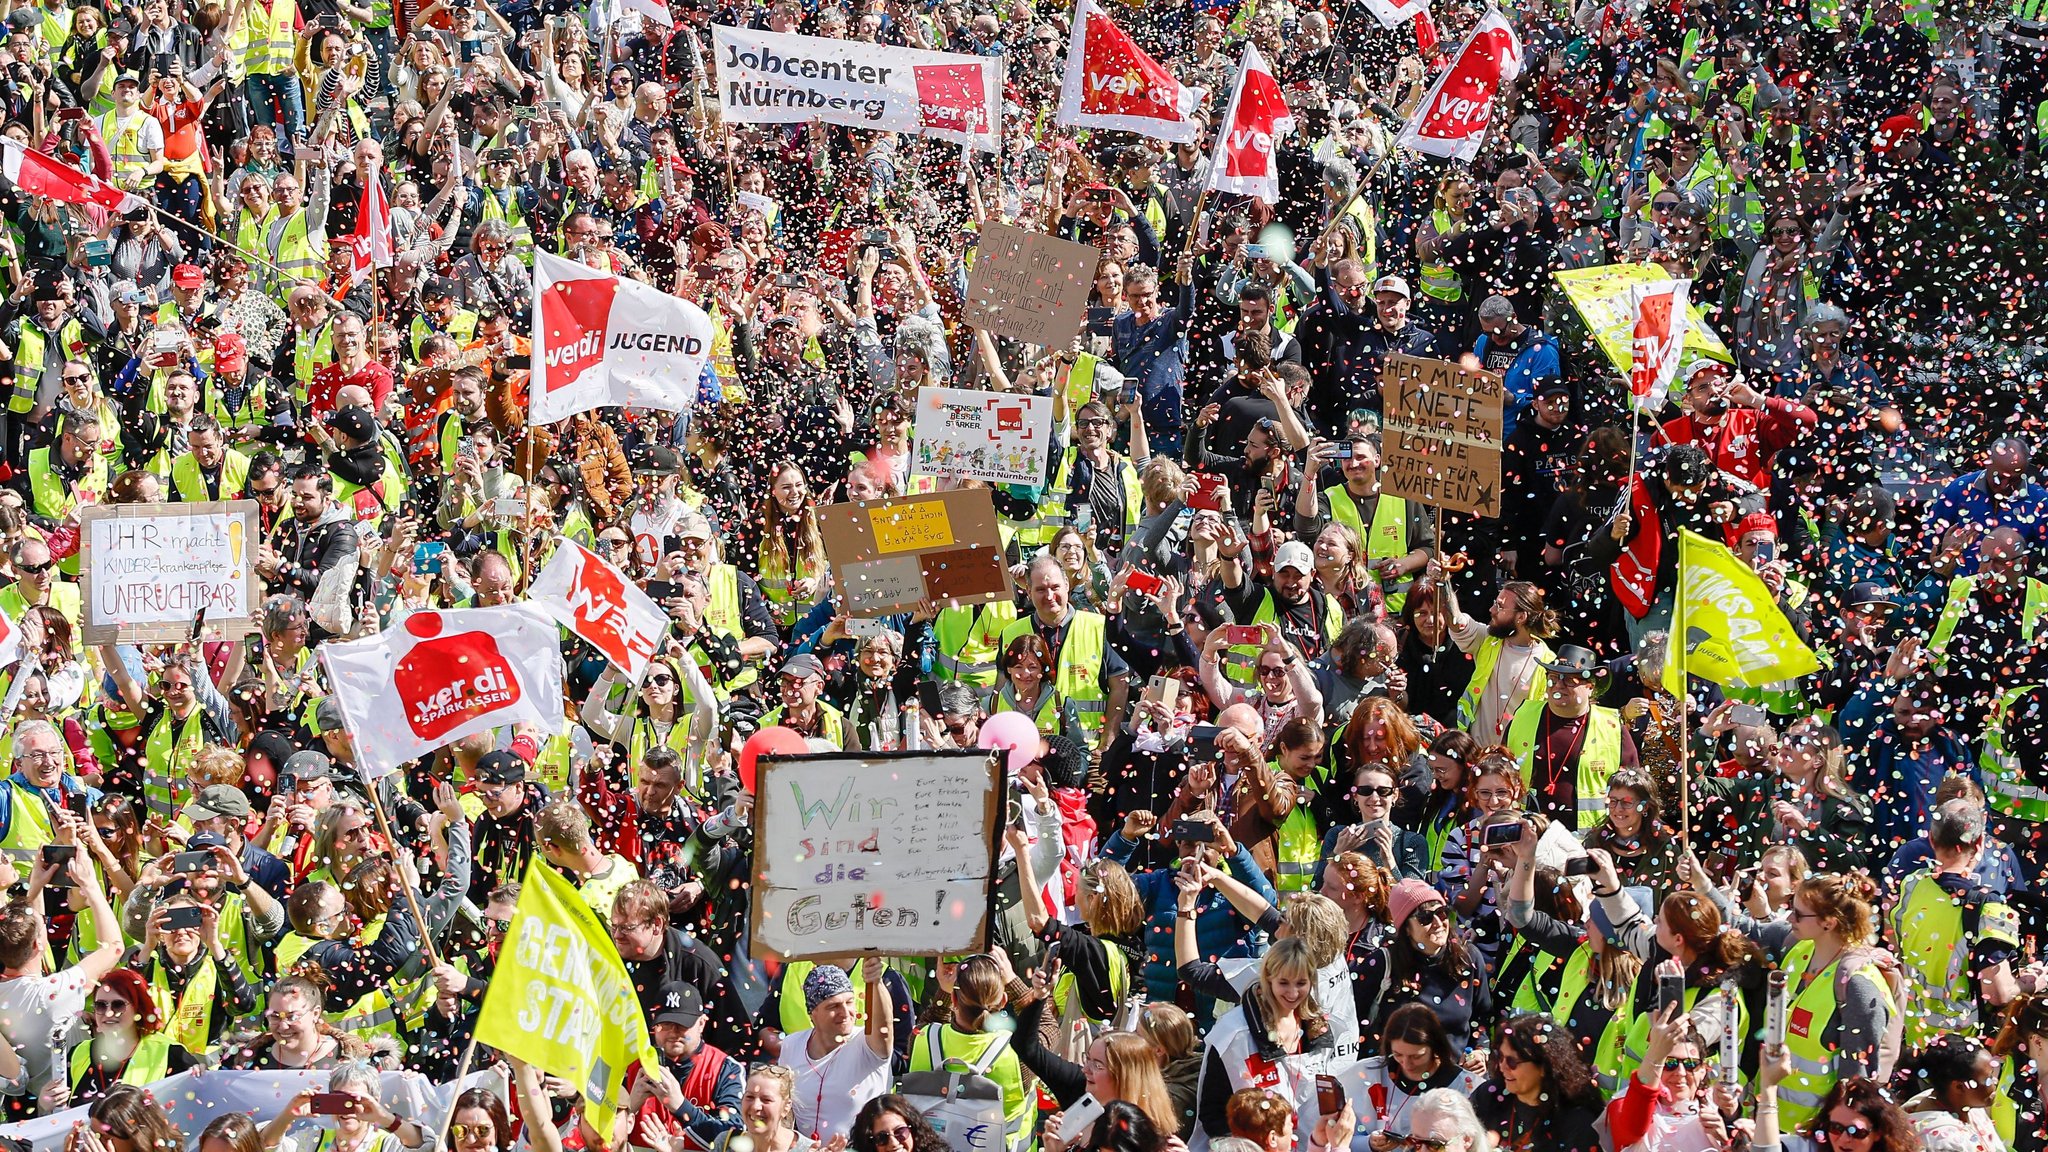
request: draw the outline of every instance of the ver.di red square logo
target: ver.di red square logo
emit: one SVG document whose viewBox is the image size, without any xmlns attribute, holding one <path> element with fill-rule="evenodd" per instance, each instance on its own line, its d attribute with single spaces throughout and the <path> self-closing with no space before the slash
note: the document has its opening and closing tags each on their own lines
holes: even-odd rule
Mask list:
<svg viewBox="0 0 2048 1152">
<path fill-rule="evenodd" d="M 913 68 L 920 104 L 920 127 L 965 133 L 982 133 L 990 131 L 992 122 L 982 83 L 983 66 L 976 64 L 919 65 Z"/>
</svg>

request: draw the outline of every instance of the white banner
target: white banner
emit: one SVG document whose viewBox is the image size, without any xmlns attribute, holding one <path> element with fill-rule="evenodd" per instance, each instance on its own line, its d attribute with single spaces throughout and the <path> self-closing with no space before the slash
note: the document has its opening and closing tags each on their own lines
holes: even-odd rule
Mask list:
<svg viewBox="0 0 2048 1152">
<path fill-rule="evenodd" d="M 528 721 L 551 733 L 562 730 L 565 669 L 555 623 L 543 609 L 530 602 L 498 607 L 417 611 L 375 636 L 321 647 L 321 657 L 357 752 L 357 763 L 368 779 L 380 778 L 407 762 L 461 738 L 503 725 Z"/>
<path fill-rule="evenodd" d="M 696 305 L 639 282 L 596 271 L 584 264 L 539 252 L 534 267 L 534 328 L 529 423 L 543 426 L 598 407 L 616 406 L 688 411 L 697 396 L 715 331 L 709 317 Z"/>
<path fill-rule="evenodd" d="M 1032 486 L 1043 484 L 1052 430 L 1052 398 L 1027 394 L 945 388 L 928 386 L 920 388 L 914 428 L 911 472 L 920 475 Z"/>
<path fill-rule="evenodd" d="M 659 605 L 597 554 L 564 537 L 545 567 L 536 576 L 529 589 L 529 598 L 580 638 L 598 649 L 636 685 L 652 661 L 670 620 Z"/>
<path fill-rule="evenodd" d="M 721 116 L 726 123 L 800 123 L 815 120 L 872 130 L 931 135 L 986 151 L 999 150 L 1003 58 L 924 51 L 860 42 L 713 25 L 714 56 Z"/>
</svg>

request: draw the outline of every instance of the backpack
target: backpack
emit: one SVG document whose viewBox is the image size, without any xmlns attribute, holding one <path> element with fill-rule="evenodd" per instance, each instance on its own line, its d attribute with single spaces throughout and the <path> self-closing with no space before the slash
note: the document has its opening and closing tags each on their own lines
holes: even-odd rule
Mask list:
<svg viewBox="0 0 2048 1152">
<path fill-rule="evenodd" d="M 946 1056 L 939 1041 L 943 1025 L 928 1025 L 923 1034 L 932 1070 L 910 1072 L 901 1077 L 898 1089 L 944 1138 L 953 1152 L 1003 1152 L 1007 1147 L 1007 1125 L 1004 1089 L 986 1074 L 1009 1045 L 1009 1034 L 999 1032 L 978 1061 L 972 1064 Z"/>
</svg>

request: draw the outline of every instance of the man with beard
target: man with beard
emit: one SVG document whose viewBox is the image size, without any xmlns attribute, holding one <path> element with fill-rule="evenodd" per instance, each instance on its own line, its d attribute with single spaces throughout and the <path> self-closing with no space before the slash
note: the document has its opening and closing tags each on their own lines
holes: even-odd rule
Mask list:
<svg viewBox="0 0 2048 1152">
<path fill-rule="evenodd" d="M 1687 369 L 1684 402 L 1687 412 L 1663 425 L 1659 441 L 1674 445 L 1693 444 L 1706 451 L 1719 471 L 1764 491 L 1770 487 L 1770 459 L 1818 425 L 1818 415 L 1803 403 L 1783 398 L 1762 396 L 1747 384 L 1733 380 L 1732 369 L 1716 361 L 1700 359 Z"/>
<path fill-rule="evenodd" d="M 668 895 L 653 883 L 642 878 L 620 888 L 611 905 L 610 933 L 645 1012 L 655 1016 L 664 1010 L 666 990 L 679 983 L 689 985 L 708 1008 L 708 1021 L 697 1035 L 726 1050 L 737 1050 L 748 1041 L 749 1017 L 716 953 L 670 920 Z"/>
<path fill-rule="evenodd" d="M 1484 746 L 1504 743 L 1508 728 L 1525 702 L 1545 698 L 1547 682 L 1543 667 L 1557 658 L 1544 641 L 1557 634 L 1557 613 L 1546 606 L 1544 591 L 1534 584 L 1517 580 L 1504 585 L 1492 604 L 1485 625 L 1459 610 L 1452 582 L 1440 580 L 1452 621 L 1450 634 L 1460 650 L 1474 656 L 1474 670 L 1458 704 L 1457 722 Z"/>
</svg>

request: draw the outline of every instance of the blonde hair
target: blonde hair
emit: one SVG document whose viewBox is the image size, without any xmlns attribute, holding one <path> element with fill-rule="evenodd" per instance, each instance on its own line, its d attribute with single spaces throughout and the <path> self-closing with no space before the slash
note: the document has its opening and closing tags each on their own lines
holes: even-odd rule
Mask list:
<svg viewBox="0 0 2048 1152">
<path fill-rule="evenodd" d="M 988 955 L 975 955 L 962 962 L 956 970 L 953 996 L 954 1006 L 954 1025 L 959 1031 L 973 1033 L 982 1031 L 987 1015 L 1001 1009 L 1006 1003 L 1005 985 L 996 962 Z"/>
<path fill-rule="evenodd" d="M 187 772 L 193 790 L 215 784 L 239 787 L 245 776 L 246 762 L 242 753 L 230 747 L 210 744 L 202 748 Z"/>
<path fill-rule="evenodd" d="M 1155 455 L 1146 465 L 1141 476 L 1141 491 L 1148 508 L 1163 508 L 1184 500 L 1189 488 L 1187 474 L 1178 462 L 1164 456 Z"/>
<path fill-rule="evenodd" d="M 1191 1016 L 1177 1005 L 1169 1002 L 1150 1002 L 1139 1013 L 1138 1030 L 1161 1055 L 1164 1064 L 1194 1051 L 1198 1038 Z"/>
<path fill-rule="evenodd" d="M 1117 1098 L 1133 1104 L 1164 1133 L 1177 1132 L 1179 1123 L 1178 1112 L 1165 1084 L 1159 1056 L 1152 1044 L 1139 1034 L 1126 1032 L 1108 1032 L 1099 1039 L 1104 1046 L 1103 1060 L 1111 1080 L 1117 1087 Z"/>
<path fill-rule="evenodd" d="M 786 1126 L 793 1128 L 795 1123 L 794 1106 L 796 1082 L 793 1070 L 781 1064 L 768 1064 L 755 1067 L 749 1073 L 747 1079 L 762 1078 L 774 1081 L 780 1085 L 784 1107 L 783 1116 Z"/>
<path fill-rule="evenodd" d="M 1083 918 L 1096 936 L 1131 937 L 1142 931 L 1147 919 L 1142 899 L 1125 868 L 1114 860 L 1097 859 L 1082 868 L 1076 894 Z"/>
<path fill-rule="evenodd" d="M 1350 935 L 1348 920 L 1341 907 L 1328 897 L 1312 892 L 1297 892 L 1290 895 L 1282 912 L 1283 922 L 1291 937 L 1298 939 L 1307 946 L 1310 964 L 1319 972 L 1345 951 Z"/>
<path fill-rule="evenodd" d="M 549 803 L 538 812 L 534 819 L 534 833 L 537 846 L 553 847 L 563 851 L 582 851 L 592 844 L 590 818 L 579 803 L 572 799 L 564 798 Z"/>
<path fill-rule="evenodd" d="M 1262 1021 L 1269 1027 L 1282 1015 L 1271 990 L 1272 982 L 1285 976 L 1313 982 L 1317 973 L 1308 944 L 1296 937 L 1287 937 L 1276 942 L 1261 959 L 1258 982 L 1249 992 L 1248 999 L 1253 1001 Z M 1304 999 L 1293 1013 L 1300 1022 L 1304 1037 L 1320 1035 L 1328 1029 L 1327 1021 L 1315 999 L 1311 996 Z"/>
</svg>

